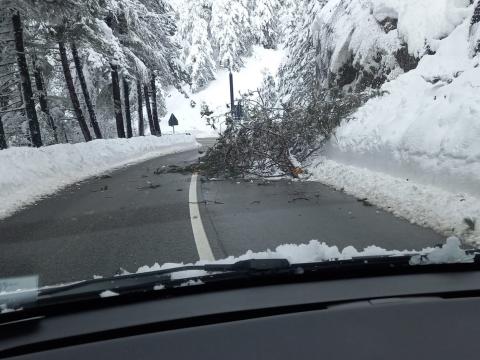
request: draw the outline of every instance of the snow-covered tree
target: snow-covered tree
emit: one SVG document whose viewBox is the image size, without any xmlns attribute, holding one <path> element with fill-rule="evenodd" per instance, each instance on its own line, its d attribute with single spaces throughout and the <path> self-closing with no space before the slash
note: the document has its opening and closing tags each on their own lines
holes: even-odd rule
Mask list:
<svg viewBox="0 0 480 360">
<path fill-rule="evenodd" d="M 19 11 L 25 24 L 27 66 L 34 94 L 33 98 L 39 118 L 42 138 L 47 130 L 59 130 L 61 141 L 74 141 L 89 140 L 92 135 L 110 137 L 116 133 L 112 115 L 114 108 L 112 83 L 116 84 L 116 103 L 124 102 L 130 95 L 132 80 L 148 85 L 152 90 L 159 89 L 156 94 L 149 93 L 152 99 L 159 99 L 154 111 L 155 115 L 165 107 L 160 88 L 172 85 L 179 87 L 182 82 L 189 81 L 180 58 L 180 47 L 174 40 L 176 26 L 173 10 L 166 0 L 52 0 L 46 1 L 24 0 L 2 0 L 2 10 Z M 11 140 L 20 136 L 32 138 L 24 126 L 11 127 L 10 114 L 1 117 L 7 125 L 3 130 Z M 28 124 L 25 119 L 26 111 L 22 109 L 15 114 L 18 124 Z M 8 89 L 12 99 L 16 97 L 23 101 L 24 96 L 19 97 L 18 84 Z M 125 114 L 117 110 L 116 115 L 129 119 L 128 106 L 124 106 Z M 13 78 L 18 77 L 18 69 L 14 63 L 11 70 Z M 132 104 L 138 104 L 136 91 L 132 95 Z M 116 81 L 112 81 L 111 72 L 116 71 Z M 12 100 L 7 106 L 21 105 Z M 24 144 L 16 139 L 14 144 Z M 153 78 L 156 86 L 151 87 Z M 47 134 L 46 139 L 55 137 Z M 88 124 L 87 118 L 94 119 Z"/>
<path fill-rule="evenodd" d="M 192 91 L 195 92 L 206 86 L 210 81 L 215 79 L 216 64 L 210 38 L 211 2 L 204 0 L 192 0 L 179 8 L 179 35 L 181 39 L 183 47 L 183 55 L 182 60 L 184 61 L 186 69 L 191 77 L 192 87 Z"/>
<path fill-rule="evenodd" d="M 290 20 L 285 31 L 287 39 L 285 45 L 287 57 L 279 72 L 280 83 L 279 85 L 283 101 L 290 101 L 300 104 L 309 102 L 312 96 L 318 87 L 317 82 L 317 47 L 315 26 L 317 17 L 327 0 L 302 0 L 295 9 L 295 12 L 290 15 Z"/>
<path fill-rule="evenodd" d="M 281 32 L 280 15 L 281 4 L 280 0 L 253 0 L 251 7 L 252 14 L 251 15 L 252 31 L 257 43 L 268 49 L 275 49 L 278 44 L 278 40 Z"/>
<path fill-rule="evenodd" d="M 221 67 L 238 71 L 243 64 L 242 57 L 248 54 L 251 48 L 253 41 L 253 37 L 249 15 L 247 0 L 215 0 L 212 5 L 212 19 L 211 23 L 212 43 L 217 54 L 218 64 Z"/>
<path fill-rule="evenodd" d="M 216 67 L 238 71 L 243 65 L 244 58 L 249 55 L 254 45 L 260 45 L 266 48 L 276 48 L 283 36 L 283 16 L 289 12 L 285 9 L 295 6 L 295 2 L 290 0 L 169 0 L 177 13 L 177 21 L 179 30 L 177 35 L 183 51 L 182 59 L 192 79 L 192 91 L 198 91 L 215 78 Z"/>
<path fill-rule="evenodd" d="M 120 40 L 121 49 L 117 49 L 119 65 L 133 72 L 145 72 L 147 81 L 148 71 L 155 71 L 162 84 L 177 84 L 185 78 L 179 59 L 179 46 L 175 42 L 173 38 L 177 29 L 175 22 L 173 10 L 165 0 L 109 0 L 108 10 L 114 36 Z M 125 60 L 124 64 L 120 63 Z"/>
</svg>

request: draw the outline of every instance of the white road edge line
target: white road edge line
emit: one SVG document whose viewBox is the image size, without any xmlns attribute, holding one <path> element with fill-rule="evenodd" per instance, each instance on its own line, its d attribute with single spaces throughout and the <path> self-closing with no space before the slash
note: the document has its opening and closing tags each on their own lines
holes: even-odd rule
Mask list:
<svg viewBox="0 0 480 360">
<path fill-rule="evenodd" d="M 215 259 L 206 234 L 201 217 L 200 212 L 198 201 L 197 190 L 197 181 L 198 175 L 193 173 L 191 180 L 189 191 L 189 206 L 191 223 L 197 250 L 200 260 L 214 261 Z"/>
</svg>

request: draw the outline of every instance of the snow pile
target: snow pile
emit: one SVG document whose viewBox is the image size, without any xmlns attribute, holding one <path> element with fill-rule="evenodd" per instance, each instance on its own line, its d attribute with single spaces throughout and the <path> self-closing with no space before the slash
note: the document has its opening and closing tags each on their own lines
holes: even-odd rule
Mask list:
<svg viewBox="0 0 480 360">
<path fill-rule="evenodd" d="M 255 253 L 250 251 L 238 257 L 231 256 L 225 259 L 213 261 L 199 261 L 194 264 L 174 263 L 167 263 L 160 266 L 157 262 L 152 266 L 142 266 L 137 270 L 137 274 L 171 269 L 194 265 L 199 266 L 210 264 L 233 264 L 239 261 L 254 259 L 287 259 L 290 264 L 303 264 L 343 260 L 348 260 L 365 257 L 380 257 L 411 256 L 410 262 L 412 266 L 436 264 L 469 263 L 474 261 L 475 255 L 469 254 L 461 248 L 461 241 L 457 238 L 451 236 L 441 248 L 426 248 L 420 251 L 399 250 L 388 250 L 375 246 L 370 246 L 362 250 L 357 250 L 351 245 L 340 251 L 337 246 L 330 246 L 323 242 L 314 239 L 307 244 L 287 244 L 278 246 L 274 251 L 269 250 Z M 199 279 L 195 280 L 191 278 L 206 276 L 209 272 L 202 270 L 185 270 L 170 274 L 171 280 L 188 280 L 179 285 L 180 287 L 191 286 L 198 286 L 205 284 Z M 118 296 L 117 292 L 110 290 L 106 290 L 99 293 L 99 297 L 106 298 Z M 16 311 L 8 308 L 6 304 L 0 304 L 0 313 Z M 164 290 L 165 286 L 160 284 L 153 287 L 154 292 Z M 14 292 L 5 292 L 0 295 L 10 295 Z M 51 285 L 40 289 L 41 290 L 52 288 Z M 129 272 L 123 275 L 131 275 Z M 70 284 L 60 284 L 64 286 Z"/>
<path fill-rule="evenodd" d="M 411 266 L 412 265 L 445 264 L 454 263 L 466 263 L 474 261 L 475 255 L 471 254 L 467 254 L 466 251 L 461 248 L 461 244 L 459 239 L 454 237 L 450 237 L 447 241 L 445 245 L 441 248 L 435 249 L 424 256 L 418 255 L 412 257 L 410 261 Z"/>
<path fill-rule="evenodd" d="M 4 314 L 8 313 L 13 312 L 16 310 L 14 309 L 9 308 L 6 304 L 0 304 L 0 314 Z"/>
<path fill-rule="evenodd" d="M 228 105 L 230 104 L 229 82 L 229 75 L 228 71 L 219 69 L 216 74 L 216 80 L 212 81 L 206 88 L 199 92 L 191 94 L 187 90 L 188 98 L 173 87 L 166 96 L 166 102 L 167 114 L 162 122 L 167 124 L 171 113 L 174 113 L 180 124 L 176 127 L 176 131 L 188 131 L 200 137 L 215 136 L 219 133 L 206 124 L 206 120 L 201 115 L 201 108 L 202 104 L 206 104 L 213 113 L 212 116 L 216 116 L 224 114 L 229 111 Z M 234 89 L 236 97 L 241 93 L 257 90 L 262 84 L 266 74 L 276 74 L 284 53 L 280 50 L 265 49 L 259 46 L 255 47 L 251 56 L 245 60 L 245 66 L 238 71 L 240 72 L 234 72 Z M 223 130 L 225 125 L 221 125 Z M 216 130 L 220 131 L 220 127 Z"/>
<path fill-rule="evenodd" d="M 55 192 L 65 186 L 122 166 L 159 156 L 182 151 L 197 149 L 199 145 L 193 136 L 185 135 L 168 136 L 156 137 L 150 136 L 125 139 L 96 140 L 88 143 L 68 144 L 62 144 L 39 148 L 18 147 L 0 151 L 0 219 L 8 216 L 23 206 L 33 203 L 41 197 Z"/>
<path fill-rule="evenodd" d="M 423 56 L 427 48 L 433 51 L 437 50 L 438 41 L 451 33 L 457 26 L 461 24 L 466 17 L 471 14 L 467 8 L 470 4 L 470 0 L 371 0 L 374 16 L 377 21 L 381 22 L 388 18 L 398 19 L 398 33 L 402 41 L 408 44 L 409 53 L 417 57 Z"/>
<path fill-rule="evenodd" d="M 313 30 L 316 34 L 316 45 L 320 50 L 317 57 L 317 66 L 323 88 L 338 86 L 342 88 L 346 86 L 358 89 L 363 89 L 371 86 L 377 88 L 385 82 L 415 67 L 422 56 L 437 50 L 441 39 L 447 36 L 471 14 L 469 0 L 331 0 L 326 2 L 314 21 Z"/>
<path fill-rule="evenodd" d="M 104 291 L 99 294 L 101 298 L 106 298 L 118 296 L 119 294 L 115 292 L 108 290 L 106 290 Z"/>
<path fill-rule="evenodd" d="M 460 192 L 450 192 L 434 186 L 420 184 L 405 178 L 392 176 L 385 173 L 372 171 L 367 168 L 347 165 L 332 160 L 321 158 L 309 169 L 312 174 L 311 180 L 316 180 L 352 195 L 362 199 L 366 199 L 376 206 L 421 226 L 429 227 L 446 236 L 455 235 L 460 237 L 471 243 L 480 243 L 480 230 L 477 225 L 473 231 L 465 219 L 480 219 L 480 199 L 469 194 Z"/>
<path fill-rule="evenodd" d="M 336 246 L 330 246 L 323 242 L 314 239 L 307 244 L 287 244 L 278 246 L 274 251 L 269 250 L 262 252 L 255 252 L 249 251 L 238 257 L 231 256 L 225 259 L 213 261 L 199 261 L 194 264 L 174 263 L 168 263 L 161 265 L 157 263 L 152 266 L 143 266 L 138 269 L 137 273 L 143 273 L 176 268 L 188 265 L 223 264 L 232 264 L 242 260 L 257 259 L 286 259 L 292 264 L 312 263 L 339 260 L 349 260 L 360 257 L 385 256 L 399 256 L 412 255 L 411 265 L 416 265 L 469 262 L 473 261 L 473 255 L 467 255 L 465 251 L 461 248 L 461 244 L 458 238 L 452 237 L 447 239 L 446 243 L 440 248 L 426 248 L 420 251 L 406 250 L 388 250 L 375 246 L 370 246 L 362 250 L 357 250 L 354 246 L 349 246 L 341 250 Z M 206 275 L 207 272 L 200 270 L 188 270 L 186 271 L 171 273 L 171 280 L 186 279 L 193 277 Z"/>
<path fill-rule="evenodd" d="M 336 138 L 329 152 L 331 158 L 358 165 L 362 165 L 394 175 L 417 180 L 421 183 L 435 185 L 451 191 L 464 191 L 480 198 L 480 106 L 477 90 L 480 86 L 480 72 L 478 68 L 478 58 L 469 58 L 469 45 L 468 41 L 469 21 L 467 20 L 448 37 L 440 42 L 436 55 L 423 57 L 417 68 L 384 85 L 382 89 L 388 91 L 387 95 L 371 100 L 354 115 L 352 120 L 344 123 L 336 133 Z"/>
<path fill-rule="evenodd" d="M 394 54 L 402 45 L 396 29 L 386 32 L 373 16 L 374 11 L 374 1 L 363 2 L 358 0 L 333 0 L 326 3 L 318 15 L 313 29 L 317 34 L 317 42 L 323 46 L 318 58 L 320 71 L 329 70 L 330 74 L 323 74 L 335 79 L 338 75 L 342 76 L 342 67 L 347 65 L 358 69 L 362 67 L 375 66 L 375 71 L 384 70 L 383 66 L 392 70 L 396 65 Z M 381 59 L 377 61 L 373 59 L 381 53 Z M 348 81 L 341 81 L 341 86 L 346 85 Z M 350 77 L 349 81 L 354 81 Z"/>
<path fill-rule="evenodd" d="M 317 240 L 313 240 L 306 244 L 286 244 L 278 246 L 274 251 L 268 250 L 261 252 L 254 252 L 250 250 L 238 257 L 231 256 L 224 259 L 213 261 L 199 261 L 193 265 L 218 264 L 232 264 L 242 260 L 257 259 L 287 259 L 291 264 L 304 263 L 310 263 L 337 260 L 348 260 L 356 257 L 377 256 L 396 256 L 414 254 L 419 252 L 407 250 L 400 251 L 396 250 L 388 250 L 375 246 L 371 246 L 359 251 L 351 245 L 341 250 L 336 246 L 330 246 L 323 242 Z M 137 273 L 149 272 L 161 270 L 166 270 L 183 266 L 190 264 L 181 263 L 168 263 L 161 265 L 157 263 L 152 266 L 143 266 L 138 269 Z M 172 279 L 181 279 L 202 275 L 206 272 L 195 270 L 190 270 L 172 274 Z M 426 248 L 419 253 L 428 253 L 434 249 Z"/>
</svg>

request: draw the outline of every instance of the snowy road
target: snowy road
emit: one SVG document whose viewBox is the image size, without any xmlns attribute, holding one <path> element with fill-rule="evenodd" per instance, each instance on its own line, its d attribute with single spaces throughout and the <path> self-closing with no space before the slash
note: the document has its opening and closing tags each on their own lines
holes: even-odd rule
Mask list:
<svg viewBox="0 0 480 360">
<path fill-rule="evenodd" d="M 199 155 L 196 150 L 162 157 L 116 171 L 107 176 L 92 179 L 69 187 L 55 195 L 0 222 L 0 277 L 39 274 L 41 283 L 46 284 L 90 278 L 94 275 L 112 275 L 121 268 L 135 272 L 140 266 L 169 262 L 192 262 L 198 260 L 197 239 L 192 230 L 191 211 L 189 202 L 191 174 L 164 173 L 163 169 L 174 169 L 171 165 L 183 166 L 196 161 Z M 314 238 L 342 248 L 351 244 L 360 249 L 373 244 L 389 249 L 419 249 L 443 242 L 443 238 L 431 231 L 414 226 L 353 198 L 317 183 L 295 183 L 284 181 L 265 184 L 253 182 L 217 181 L 204 182 L 201 178 L 196 185 L 200 215 L 209 248 L 216 259 L 231 255 L 239 255 L 249 250 L 260 251 L 287 243 L 306 243 Z"/>
</svg>

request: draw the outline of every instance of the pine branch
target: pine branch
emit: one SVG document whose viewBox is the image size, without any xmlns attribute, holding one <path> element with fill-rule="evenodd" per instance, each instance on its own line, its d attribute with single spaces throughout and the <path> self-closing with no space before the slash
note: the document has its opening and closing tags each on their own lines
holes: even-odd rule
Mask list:
<svg viewBox="0 0 480 360">
<path fill-rule="evenodd" d="M 20 107 L 18 108 L 11 109 L 5 110 L 0 110 L 0 114 L 10 113 L 12 112 L 16 112 L 20 111 L 25 110 L 25 107 Z"/>
</svg>

